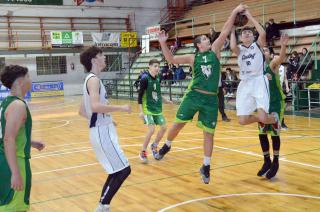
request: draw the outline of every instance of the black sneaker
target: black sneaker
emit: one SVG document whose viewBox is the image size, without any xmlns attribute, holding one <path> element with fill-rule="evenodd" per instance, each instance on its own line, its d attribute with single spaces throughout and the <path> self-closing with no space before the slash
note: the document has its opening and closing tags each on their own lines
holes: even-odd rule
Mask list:
<svg viewBox="0 0 320 212">
<path fill-rule="evenodd" d="M 226 116 L 223 116 L 222 119 L 222 121 L 226 122 L 230 122 L 232 120 L 230 119 Z"/>
<path fill-rule="evenodd" d="M 164 156 L 164 155 L 170 151 L 171 147 L 167 146 L 167 144 L 164 144 L 163 146 L 155 156 L 156 161 L 157 160 L 161 160 Z"/>
<path fill-rule="evenodd" d="M 285 131 L 289 130 L 288 129 L 288 128 L 284 122 L 281 126 L 281 129 Z"/>
<path fill-rule="evenodd" d="M 267 173 L 271 166 L 271 162 L 270 158 L 266 160 L 265 160 L 263 165 L 262 167 L 257 174 L 257 176 L 261 176 L 260 177 L 264 175 L 266 173 Z"/>
<path fill-rule="evenodd" d="M 205 166 L 204 164 L 200 169 L 200 173 L 202 178 L 202 180 L 205 184 L 209 184 L 210 180 L 210 165 Z"/>
<path fill-rule="evenodd" d="M 278 160 L 274 160 L 271 165 L 271 167 L 267 173 L 266 176 L 267 179 L 271 179 L 272 178 L 276 175 L 279 168 L 279 162 Z"/>
</svg>

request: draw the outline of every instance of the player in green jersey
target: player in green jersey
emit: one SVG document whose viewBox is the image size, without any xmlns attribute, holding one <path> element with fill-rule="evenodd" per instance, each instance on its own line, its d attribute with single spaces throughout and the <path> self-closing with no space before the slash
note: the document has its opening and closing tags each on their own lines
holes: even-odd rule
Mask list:
<svg viewBox="0 0 320 212">
<path fill-rule="evenodd" d="M 245 11 L 246 6 L 241 4 L 233 10 L 227 21 L 224 25 L 219 36 L 211 46 L 209 38 L 205 35 L 199 35 L 194 40 L 194 45 L 198 51 L 194 54 L 191 54 L 179 56 L 173 56 L 167 46 L 166 41 L 168 37 L 164 31 L 160 32 L 159 36 L 159 40 L 164 56 L 169 63 L 178 64 L 188 64 L 193 67 L 192 80 L 185 94 L 177 112 L 174 124 L 170 129 L 165 143 L 157 155 L 157 159 L 162 159 L 165 154 L 170 150 L 172 142 L 186 123 L 192 121 L 193 117 L 197 112 L 199 112 L 197 126 L 203 130 L 204 138 L 204 160 L 200 172 L 203 182 L 208 184 L 210 180 L 210 166 L 213 147 L 213 141 L 214 131 L 216 127 L 218 107 L 218 100 L 217 95 L 220 72 L 220 50 L 223 46 L 225 40 L 229 34 L 234 23 L 235 18 L 238 13 Z"/>
<path fill-rule="evenodd" d="M 11 65 L 5 67 L 0 76 L 2 84 L 11 90 L 10 95 L 3 100 L 0 107 L 0 163 L 0 212 L 4 212 L 27 211 L 29 208 L 29 202 L 31 186 L 31 172 L 29 160 L 30 160 L 30 150 L 31 146 L 39 150 L 44 149 L 44 144 L 40 142 L 31 141 L 32 120 L 30 112 L 24 98 L 25 94 L 30 90 L 31 82 L 27 68 L 15 65 Z"/>
<path fill-rule="evenodd" d="M 143 163 L 148 163 L 147 152 L 147 147 L 153 134 L 155 130 L 155 125 L 159 125 L 160 129 L 154 141 L 151 145 L 151 149 L 154 156 L 156 155 L 157 151 L 157 146 L 159 142 L 162 138 L 166 130 L 166 122 L 162 112 L 162 100 L 166 103 L 172 104 L 172 102 L 162 97 L 161 92 L 159 71 L 160 67 L 160 63 L 157 59 L 153 59 L 149 61 L 149 68 L 148 72 L 141 77 L 140 86 L 138 97 L 138 102 L 140 110 L 140 116 L 148 126 L 148 130 L 145 137 L 141 152 L 139 156 Z"/>
<path fill-rule="evenodd" d="M 285 101 L 284 103 L 285 96 L 282 91 L 282 87 L 280 84 L 279 65 L 285 60 L 286 54 L 286 46 L 289 40 L 288 35 L 282 35 L 280 41 L 281 45 L 280 56 L 275 56 L 272 60 L 270 48 L 264 47 L 263 49 L 267 64 L 268 64 L 265 73 L 269 80 L 269 88 L 270 98 L 269 115 L 273 112 L 279 113 L 280 122 L 282 121 L 284 113 L 284 109 Z M 262 176 L 266 173 L 266 178 L 270 179 L 275 176 L 278 170 L 279 166 L 280 135 L 280 133 L 277 129 L 277 126 L 274 126 L 274 124 L 268 124 L 258 123 L 259 134 L 259 138 L 264 158 L 264 162 L 261 168 L 257 174 L 258 176 Z M 271 162 L 269 150 L 269 142 L 268 138 L 267 133 L 270 133 L 271 135 L 273 150 L 273 161 Z"/>
</svg>

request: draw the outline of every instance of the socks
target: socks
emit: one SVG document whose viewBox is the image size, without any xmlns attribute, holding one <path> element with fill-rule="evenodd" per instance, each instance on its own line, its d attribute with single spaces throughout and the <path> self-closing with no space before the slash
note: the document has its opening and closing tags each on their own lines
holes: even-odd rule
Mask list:
<svg viewBox="0 0 320 212">
<path fill-rule="evenodd" d="M 172 142 L 168 140 L 166 140 L 165 144 L 169 147 L 171 147 L 171 144 Z"/>
<path fill-rule="evenodd" d="M 205 166 L 210 165 L 211 159 L 211 157 L 206 157 L 205 155 L 203 162 L 203 163 Z"/>
</svg>

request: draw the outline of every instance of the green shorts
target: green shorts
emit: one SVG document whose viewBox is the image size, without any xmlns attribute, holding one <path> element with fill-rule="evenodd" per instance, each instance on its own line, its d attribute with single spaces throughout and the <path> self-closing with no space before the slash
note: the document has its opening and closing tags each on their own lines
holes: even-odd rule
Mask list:
<svg viewBox="0 0 320 212">
<path fill-rule="evenodd" d="M 166 121 L 163 115 L 162 114 L 160 115 L 144 115 L 144 123 L 148 125 L 159 125 L 161 126 L 166 124 Z"/>
<path fill-rule="evenodd" d="M 284 115 L 285 103 L 282 99 L 281 101 L 274 102 L 270 102 L 269 109 L 269 114 L 275 112 L 279 115 L 280 123 L 282 122 Z M 279 133 L 273 128 L 272 124 L 267 124 L 262 130 L 259 124 L 258 126 L 259 134 L 266 134 L 268 133 L 272 135 L 270 136 L 279 136 Z"/>
<path fill-rule="evenodd" d="M 196 91 L 190 90 L 185 94 L 177 112 L 175 122 L 178 123 L 191 122 L 195 114 L 199 111 L 197 126 L 207 132 L 214 134 L 216 126 L 218 113 L 218 99 L 216 95 L 203 94 Z"/>
<path fill-rule="evenodd" d="M 21 158 L 17 158 L 17 161 L 21 176 L 23 180 L 23 191 L 14 191 L 11 187 L 11 172 L 4 154 L 0 154 L 0 212 L 6 212 L 25 211 L 29 210 L 29 202 L 31 186 L 31 171 L 30 166 L 29 159 Z"/>
</svg>

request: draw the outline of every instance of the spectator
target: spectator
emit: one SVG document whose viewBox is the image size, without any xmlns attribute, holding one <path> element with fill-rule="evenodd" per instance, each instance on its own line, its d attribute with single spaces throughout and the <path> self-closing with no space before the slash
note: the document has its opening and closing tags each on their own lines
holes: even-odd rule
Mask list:
<svg viewBox="0 0 320 212">
<path fill-rule="evenodd" d="M 272 17 L 269 21 L 270 27 L 269 25 L 270 29 L 270 32 L 272 36 L 273 39 L 279 39 L 280 35 L 279 27 L 278 24 L 275 23 L 273 18 Z"/>
<path fill-rule="evenodd" d="M 219 34 L 219 33 L 214 30 L 214 28 L 210 28 L 209 35 L 208 36 L 211 44 L 218 38 Z"/>
<path fill-rule="evenodd" d="M 174 75 L 174 80 L 184 80 L 186 77 L 186 75 L 182 67 L 178 64 L 178 68 L 176 70 L 174 74 L 175 76 Z"/>
<path fill-rule="evenodd" d="M 179 48 L 181 47 L 181 42 L 177 35 L 175 37 L 175 41 L 173 47 L 172 45 L 170 49 L 172 54 L 176 54 L 175 53 L 178 49 Z"/>
<path fill-rule="evenodd" d="M 220 75 L 219 83 L 218 88 L 219 86 L 218 93 L 218 105 L 219 111 L 222 117 L 222 120 L 226 122 L 230 122 L 230 120 L 227 116 L 225 112 L 224 94 L 224 90 L 223 89 L 224 83 L 222 81 L 222 76 Z"/>
<path fill-rule="evenodd" d="M 310 54 L 306 48 L 304 48 L 303 47 L 302 52 L 300 56 L 300 69 L 304 78 L 307 79 L 309 75 L 310 71 L 312 68 L 313 63 L 312 58 Z"/>
<path fill-rule="evenodd" d="M 225 86 L 224 86 L 226 90 L 226 97 L 234 97 L 234 93 L 233 93 L 237 85 L 236 86 L 236 81 L 238 80 L 236 75 L 232 69 L 228 67 L 227 69 L 226 67 L 226 72 L 224 78 L 223 78 Z"/>
<path fill-rule="evenodd" d="M 287 79 L 290 80 L 296 80 L 300 78 L 298 71 L 299 65 L 299 56 L 297 52 L 295 51 L 293 51 L 289 57 L 288 61 L 287 74 Z"/>
<path fill-rule="evenodd" d="M 168 62 L 167 64 L 166 62 L 163 68 L 162 68 L 160 72 L 161 76 L 161 81 L 165 83 L 164 81 L 167 80 L 167 74 L 169 70 Z"/>
<path fill-rule="evenodd" d="M 271 30 L 271 27 L 269 22 L 266 22 L 265 24 L 266 36 L 267 46 L 274 46 L 274 42 Z"/>
</svg>

